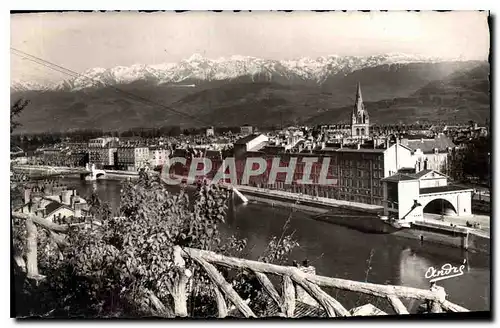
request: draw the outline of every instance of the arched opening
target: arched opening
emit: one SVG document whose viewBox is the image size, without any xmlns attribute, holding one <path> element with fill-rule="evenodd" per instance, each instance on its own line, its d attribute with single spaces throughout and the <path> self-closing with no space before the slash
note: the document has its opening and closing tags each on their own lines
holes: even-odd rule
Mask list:
<svg viewBox="0 0 500 328">
<path fill-rule="evenodd" d="M 362 117 L 362 123 L 365 124 L 365 116 L 363 112 Z"/>
<path fill-rule="evenodd" d="M 359 136 L 360 134 L 360 130 L 358 127 L 356 130 L 356 136 Z"/>
<path fill-rule="evenodd" d="M 363 127 L 361 130 L 361 135 L 365 136 L 363 135 L 365 135 L 365 130 Z"/>
<path fill-rule="evenodd" d="M 96 177 L 97 179 L 104 176 L 106 174 L 102 173 L 98 173 L 97 175 L 96 173 Z"/>
<path fill-rule="evenodd" d="M 425 206 L 423 210 L 424 213 L 436 214 L 449 216 L 453 216 L 457 215 L 457 212 L 454 206 L 448 200 L 442 199 L 434 199 Z"/>
</svg>

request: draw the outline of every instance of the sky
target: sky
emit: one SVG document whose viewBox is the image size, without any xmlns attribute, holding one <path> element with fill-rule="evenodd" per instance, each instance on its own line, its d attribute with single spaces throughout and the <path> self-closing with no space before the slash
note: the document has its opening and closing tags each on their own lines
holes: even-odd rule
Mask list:
<svg viewBox="0 0 500 328">
<path fill-rule="evenodd" d="M 11 15 L 11 47 L 25 52 L 77 72 L 96 67 L 107 68 L 137 64 L 156 64 L 181 61 L 196 53 L 212 59 L 234 55 L 252 56 L 277 60 L 330 55 L 343 55 L 364 56 L 391 53 L 403 53 L 448 58 L 477 59 L 486 60 L 489 52 L 489 32 L 486 12 L 435 12 L 368 12 L 324 12 L 260 12 L 242 13 L 222 12 L 148 13 L 126 12 L 91 13 L 51 13 Z M 11 53 L 11 80 L 43 82 L 56 82 L 69 77 L 15 56 Z"/>
</svg>

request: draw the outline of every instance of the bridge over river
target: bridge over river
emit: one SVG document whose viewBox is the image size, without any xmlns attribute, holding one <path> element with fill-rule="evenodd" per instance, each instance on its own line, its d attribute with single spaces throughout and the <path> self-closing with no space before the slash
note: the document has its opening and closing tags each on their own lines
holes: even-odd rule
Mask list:
<svg viewBox="0 0 500 328">
<path fill-rule="evenodd" d="M 69 176 L 79 175 L 82 179 L 90 181 L 94 181 L 107 175 L 107 171 L 100 169 L 96 169 L 94 164 L 91 165 L 87 164 L 86 167 L 60 167 L 37 165 L 15 165 L 13 168 L 15 171 L 28 173 L 28 175 L 33 174 L 39 173 L 44 178 L 56 177 Z"/>
</svg>

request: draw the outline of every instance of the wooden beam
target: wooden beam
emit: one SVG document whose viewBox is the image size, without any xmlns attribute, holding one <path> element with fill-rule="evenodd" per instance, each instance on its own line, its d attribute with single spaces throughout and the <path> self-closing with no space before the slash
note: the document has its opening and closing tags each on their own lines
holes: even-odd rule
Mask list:
<svg viewBox="0 0 500 328">
<path fill-rule="evenodd" d="M 173 318 L 175 316 L 174 315 L 171 309 L 163 304 L 158 298 L 151 290 L 147 289 L 146 288 L 145 292 L 150 302 L 161 317 Z"/>
<path fill-rule="evenodd" d="M 286 275 L 285 274 L 282 278 L 283 302 L 282 301 L 283 313 L 287 316 L 285 317 L 293 318 L 294 316 L 296 302 L 295 293 L 295 289 L 293 285 L 293 283 L 290 277 Z"/>
<path fill-rule="evenodd" d="M 443 311 L 443 310 L 440 303 L 437 301 L 431 301 L 430 304 L 430 312 L 433 313 L 442 313 Z"/>
<path fill-rule="evenodd" d="M 304 278 L 304 277 L 298 274 L 295 274 L 290 278 L 298 284 L 311 296 L 325 309 L 329 317 L 344 316 L 351 316 L 348 310 L 344 308 L 341 304 L 327 293 L 323 291 L 320 287 Z"/>
<path fill-rule="evenodd" d="M 279 275 L 286 275 L 291 276 L 294 274 L 301 274 L 309 281 L 321 287 L 329 287 L 372 295 L 382 297 L 387 297 L 387 295 L 393 295 L 400 298 L 410 298 L 424 301 L 429 299 L 433 300 L 437 299 L 436 294 L 429 290 L 409 287 L 389 285 L 381 285 L 375 284 L 328 277 L 302 273 L 298 268 L 287 266 L 281 266 L 272 264 L 226 256 L 209 251 L 205 251 L 191 248 L 184 248 L 183 251 L 186 256 L 191 256 L 196 255 L 205 260 L 211 263 L 231 268 L 244 269 Z"/>
<path fill-rule="evenodd" d="M 65 235 L 62 235 L 53 231 L 50 231 L 50 235 L 51 237 L 58 246 L 62 248 L 69 246 L 69 244 L 66 240 Z"/>
<path fill-rule="evenodd" d="M 227 317 L 228 313 L 227 305 L 226 303 L 223 295 L 219 288 L 217 286 L 213 286 L 216 298 L 217 305 L 218 311 L 218 316 L 219 318 L 223 318 Z"/>
<path fill-rule="evenodd" d="M 393 295 L 388 295 L 388 297 L 387 297 L 391 305 L 397 314 L 409 314 L 408 310 L 407 309 L 399 298 Z"/>
<path fill-rule="evenodd" d="M 444 310 L 454 312 L 469 312 L 469 310 L 465 308 L 451 302 L 447 300 L 446 300 L 441 303 L 441 304 Z"/>
<path fill-rule="evenodd" d="M 431 285 L 430 291 L 434 293 L 436 295 L 436 299 L 429 302 L 430 309 L 429 309 L 431 313 L 442 313 L 443 311 L 441 304 L 445 301 L 446 293 L 443 287 L 439 286 L 434 282 Z"/>
<path fill-rule="evenodd" d="M 68 230 L 68 226 L 66 225 L 59 225 L 52 222 L 46 219 L 30 214 L 11 212 L 11 216 L 18 219 L 31 220 L 35 223 L 47 229 L 57 232 L 67 232 Z"/>
<path fill-rule="evenodd" d="M 185 262 L 181 255 L 181 248 L 175 245 L 173 255 L 174 263 L 174 267 L 172 268 L 175 272 L 175 276 L 172 281 L 171 287 L 171 295 L 174 301 L 174 313 L 176 317 L 188 317 L 187 304 L 187 294 L 186 287 L 188 279 L 191 277 L 191 272 L 185 268 Z"/>
<path fill-rule="evenodd" d="M 197 254 L 191 254 L 191 257 L 201 265 L 204 269 L 210 278 L 221 290 L 225 295 L 234 305 L 246 318 L 251 317 L 256 317 L 252 310 L 248 306 L 234 290 L 232 286 L 227 282 L 219 271 L 211 264 L 202 258 Z"/>
<path fill-rule="evenodd" d="M 39 275 L 37 261 L 37 229 L 32 219 L 27 219 L 26 222 L 26 255 L 27 261 L 26 260 L 27 277 L 38 277 Z"/>
<path fill-rule="evenodd" d="M 280 296 L 270 280 L 269 279 L 265 274 L 255 271 L 254 272 L 254 273 L 266 292 L 280 308 L 282 312 L 286 312 L 284 310 L 283 303 Z"/>
</svg>

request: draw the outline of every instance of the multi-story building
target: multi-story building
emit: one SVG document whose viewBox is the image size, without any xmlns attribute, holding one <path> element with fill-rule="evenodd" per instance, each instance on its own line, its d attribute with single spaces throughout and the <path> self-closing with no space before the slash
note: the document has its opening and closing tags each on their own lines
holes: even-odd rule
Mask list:
<svg viewBox="0 0 500 328">
<path fill-rule="evenodd" d="M 162 166 L 169 163 L 170 150 L 164 148 L 156 147 L 149 147 L 149 154 L 150 164 L 153 168 L 154 167 Z"/>
<path fill-rule="evenodd" d="M 304 194 L 321 197 L 378 205 L 382 205 L 383 199 L 383 190 L 382 179 L 393 175 L 404 168 L 408 171 L 415 172 L 415 159 L 412 155 L 412 150 L 397 142 L 390 147 L 381 149 L 345 148 L 326 148 L 310 153 L 292 153 L 270 154 L 262 152 L 247 152 L 244 158 L 236 158 L 236 170 L 237 184 L 243 184 L 246 162 L 249 157 L 262 157 L 266 162 L 266 169 L 263 173 L 256 176 L 251 176 L 247 185 L 258 187 Z M 269 181 L 272 166 L 278 157 L 280 167 L 288 167 L 292 158 L 296 158 L 296 164 L 291 181 L 287 181 L 287 176 L 285 172 L 278 173 L 274 181 Z M 315 158 L 309 177 L 311 183 L 305 184 L 300 181 L 303 177 L 306 167 L 305 158 Z M 212 171 L 205 176 L 211 179 L 220 168 L 221 162 L 212 161 Z M 186 174 L 190 166 L 190 158 L 184 167 L 179 166 L 177 174 Z M 329 184 L 324 184 L 320 179 L 322 175 L 323 165 L 328 165 L 325 176 Z"/>
<path fill-rule="evenodd" d="M 248 125 L 244 125 L 240 127 L 240 133 L 244 135 L 254 134 L 254 130 L 252 126 Z"/>
<path fill-rule="evenodd" d="M 89 148 L 89 163 L 94 164 L 99 168 L 112 167 L 116 165 L 117 148 L 113 147 L 106 147 L 100 148 L 94 147 L 96 148 Z"/>
<path fill-rule="evenodd" d="M 440 172 L 446 171 L 447 166 L 450 153 L 454 150 L 456 146 L 449 137 L 441 133 L 435 138 L 428 138 L 410 139 L 406 138 L 401 140 L 402 144 L 412 149 L 418 168 L 416 169 L 421 170 L 428 169 Z"/>
<path fill-rule="evenodd" d="M 65 156 L 61 149 L 55 148 L 42 148 L 44 149 L 39 149 L 42 155 L 41 157 L 45 165 L 48 165 L 61 166 L 62 158 L 63 157 Z"/>
<path fill-rule="evenodd" d="M 100 137 L 102 138 L 97 138 L 89 140 L 88 147 L 91 148 L 98 147 L 96 148 L 101 148 L 105 147 L 109 144 L 114 142 L 118 142 L 120 140 L 116 137 Z"/>
<path fill-rule="evenodd" d="M 117 148 L 117 165 L 119 168 L 131 171 L 138 171 L 139 169 L 147 167 L 150 163 L 149 148 L 145 146 L 121 146 Z"/>
<path fill-rule="evenodd" d="M 101 138 L 91 139 L 88 144 L 89 159 L 89 163 L 94 164 L 99 168 L 113 167 L 117 164 L 116 161 L 118 141 L 118 138 L 114 137 L 103 137 Z"/>
</svg>

